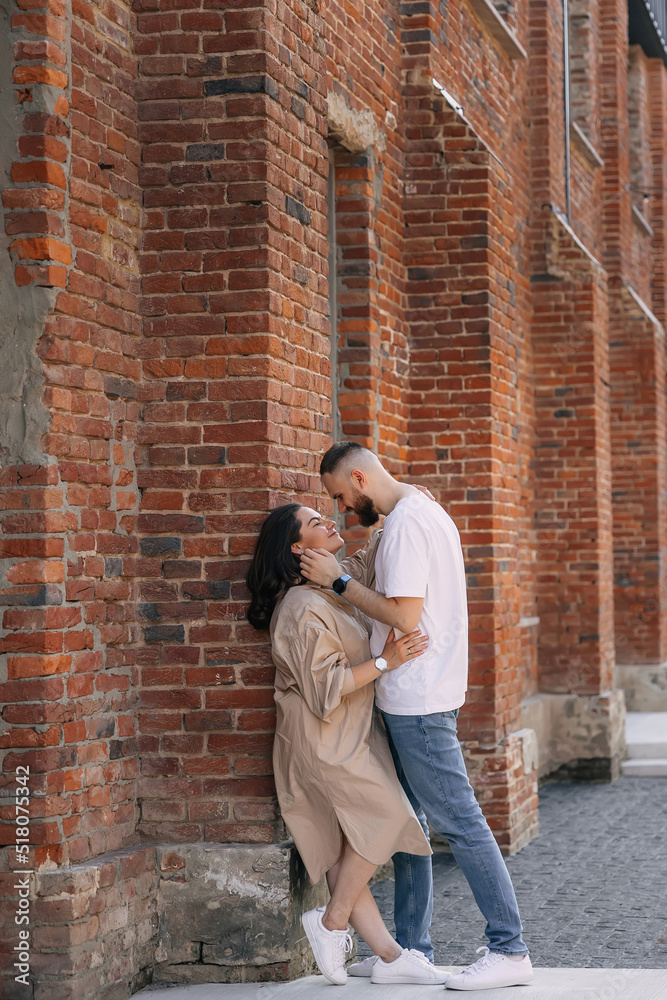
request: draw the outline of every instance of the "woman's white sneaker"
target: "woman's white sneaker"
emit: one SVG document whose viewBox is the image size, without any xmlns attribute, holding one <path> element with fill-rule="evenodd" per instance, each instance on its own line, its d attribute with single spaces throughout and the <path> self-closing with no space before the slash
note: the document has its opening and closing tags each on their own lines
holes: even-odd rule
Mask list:
<svg viewBox="0 0 667 1000">
<path fill-rule="evenodd" d="M 348 976 L 370 978 L 375 964 L 379 956 L 373 955 L 351 965 L 347 969 Z"/>
<path fill-rule="evenodd" d="M 326 907 L 322 906 L 304 913 L 301 919 L 319 969 L 324 976 L 334 985 L 344 985 L 347 980 L 347 974 L 345 968 L 346 955 L 352 951 L 353 945 L 352 939 L 349 933 L 343 930 L 335 930 L 331 931 L 324 927 L 322 919 Z"/>
<path fill-rule="evenodd" d="M 445 969 L 439 968 L 431 964 L 422 953 L 414 949 L 409 950 L 403 949 L 402 953 L 392 962 L 385 962 L 378 957 L 372 968 L 371 977 L 371 983 L 378 984 L 407 984 L 430 985 L 442 985 L 447 982 L 452 973 Z"/>
<path fill-rule="evenodd" d="M 534 975 L 530 959 L 527 954 L 519 961 L 513 960 L 502 954 L 489 951 L 488 947 L 477 949 L 477 953 L 484 952 L 483 956 L 460 973 L 448 979 L 445 988 L 458 990 L 471 991 L 524 985 L 532 981 Z"/>
</svg>

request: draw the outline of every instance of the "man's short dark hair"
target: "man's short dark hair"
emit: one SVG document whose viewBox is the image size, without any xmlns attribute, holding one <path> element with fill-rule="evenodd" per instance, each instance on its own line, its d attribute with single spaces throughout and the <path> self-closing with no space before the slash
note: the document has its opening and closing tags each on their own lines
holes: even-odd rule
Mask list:
<svg viewBox="0 0 667 1000">
<path fill-rule="evenodd" d="M 328 474 L 332 474 L 341 463 L 354 451 L 363 452 L 367 450 L 361 445 L 355 442 L 344 441 L 336 444 L 329 448 L 322 458 L 320 466 L 320 475 Z"/>
</svg>

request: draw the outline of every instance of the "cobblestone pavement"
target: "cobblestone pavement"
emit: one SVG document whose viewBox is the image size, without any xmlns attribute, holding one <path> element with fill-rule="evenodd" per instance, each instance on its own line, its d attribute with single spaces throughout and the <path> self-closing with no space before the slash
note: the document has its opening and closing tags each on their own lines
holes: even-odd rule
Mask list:
<svg viewBox="0 0 667 1000">
<path fill-rule="evenodd" d="M 613 785 L 555 783 L 546 785 L 540 792 L 540 836 L 507 862 L 516 891 L 533 964 L 541 967 L 622 968 L 667 969 L 667 780 L 658 778 L 623 778 Z M 484 922 L 465 879 L 449 853 L 436 853 L 434 857 L 434 918 L 431 932 L 438 964 L 466 965 L 475 959 L 475 949 L 485 943 Z M 377 882 L 372 891 L 387 922 L 393 929 L 393 878 Z M 360 942 L 359 955 L 369 954 L 368 949 Z"/>
</svg>

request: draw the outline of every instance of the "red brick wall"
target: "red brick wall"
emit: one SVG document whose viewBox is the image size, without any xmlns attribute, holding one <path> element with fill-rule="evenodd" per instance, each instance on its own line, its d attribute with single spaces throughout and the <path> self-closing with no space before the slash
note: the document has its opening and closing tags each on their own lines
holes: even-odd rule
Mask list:
<svg viewBox="0 0 667 1000">
<path fill-rule="evenodd" d="M 66 189 L 71 163 L 70 129 L 66 121 L 70 105 L 66 95 L 69 89 L 68 58 L 71 41 L 66 5 L 58 0 L 51 3 L 37 4 L 22 0 L 13 7 L 11 15 L 14 63 L 12 78 L 15 89 L 12 96 L 22 108 L 22 133 L 18 142 L 18 157 L 11 167 L 10 184 L 3 192 L 3 205 L 7 211 L 5 227 L 8 235 L 16 237 L 10 245 L 16 283 L 21 286 L 33 283 L 49 287 L 64 287 L 68 266 L 73 262 L 67 231 Z M 41 101 L 46 92 L 50 98 L 48 112 Z"/>
<path fill-rule="evenodd" d="M 85 1000 L 124 988 L 127 995 L 149 983 L 155 958 L 158 917 L 156 902 L 160 874 L 156 869 L 156 851 L 154 847 L 145 847 L 132 852 L 109 852 L 99 861 L 91 860 L 66 871 L 55 870 L 40 872 L 35 881 L 35 899 L 32 906 L 35 988 L 36 1000 Z M 21 983 L 17 990 L 26 989 Z M 5 895 L 11 900 L 11 891 Z"/>
<path fill-rule="evenodd" d="M 660 280 L 650 280 L 663 266 L 665 186 L 664 156 L 654 159 L 648 154 L 658 135 L 665 135 L 664 117 L 655 116 L 655 100 L 660 104 L 666 68 L 636 50 L 628 51 L 624 4 L 609 4 L 603 8 L 602 64 L 604 124 L 602 154 L 605 164 L 605 261 L 610 277 L 610 353 L 612 364 L 612 418 L 615 557 L 615 622 L 619 663 L 661 663 L 665 655 L 664 612 L 666 594 L 663 561 L 658 555 L 665 540 L 665 439 L 663 331 L 655 321 L 665 319 L 665 292 Z M 653 239 L 639 227 L 632 215 L 633 203 L 656 225 Z M 655 65 L 651 99 L 647 93 L 650 63 Z M 637 188 L 650 187 L 647 205 Z M 626 85 L 624 73 L 630 67 Z M 638 166 L 637 155 L 645 162 Z"/>
<path fill-rule="evenodd" d="M 610 360 L 612 386 L 612 464 L 614 499 L 614 557 L 616 648 L 618 662 L 623 664 L 664 662 L 667 652 L 664 609 L 667 579 L 661 554 L 667 541 L 667 512 L 665 508 L 666 440 L 664 334 L 625 289 L 614 300 L 614 311 L 610 318 L 611 345 Z"/>
<path fill-rule="evenodd" d="M 650 225 L 651 202 L 654 195 L 652 180 L 652 166 L 650 152 L 651 127 L 650 118 L 651 111 L 648 96 L 648 77 L 650 61 L 638 46 L 632 46 L 628 55 L 628 139 L 630 154 L 630 198 L 634 211 L 632 218 L 633 224 L 631 265 L 633 286 L 645 302 L 650 303 L 652 295 L 651 288 L 651 270 L 643 265 L 650 252 L 652 243 Z M 637 216 L 637 211 L 646 217 L 649 227 L 642 226 Z"/>
<path fill-rule="evenodd" d="M 568 39 L 570 104 L 572 121 L 576 122 L 595 148 L 599 145 L 600 123 L 600 94 L 599 51 L 600 5 L 593 0 L 568 0 Z"/>
<path fill-rule="evenodd" d="M 18 762 L 30 765 L 37 866 L 47 860 L 65 865 L 133 841 L 135 833 L 136 744 L 131 679 L 136 565 L 133 509 L 137 504 L 134 446 L 139 408 L 137 403 L 139 316 L 135 252 L 140 238 L 137 172 L 139 149 L 134 131 L 132 89 L 136 65 L 131 53 L 132 15 L 122 3 L 110 3 L 103 14 L 83 3 L 67 23 L 63 6 L 28 6 L 14 17 L 17 95 L 25 110 L 11 186 L 3 193 L 8 230 L 22 234 L 13 244 L 16 283 L 53 286 L 59 289 L 37 347 L 44 378 L 43 399 L 51 424 L 42 442 L 47 461 L 40 467 L 7 467 L 3 472 L 3 557 L 12 560 L 5 598 L 3 651 L 8 654 L 3 719 L 13 727 L 3 733 L 4 772 L 12 772 Z M 59 67 L 71 65 L 71 81 Z"/>
<path fill-rule="evenodd" d="M 538 596 L 540 689 L 554 692 L 594 693 L 611 689 L 614 655 L 611 580 L 611 513 L 609 431 L 609 369 L 607 341 L 606 285 L 603 272 L 572 241 L 570 233 L 554 218 L 552 258 L 549 272 L 535 283 L 535 311 L 532 325 L 536 395 L 536 522 L 538 531 L 539 563 L 536 568 Z"/>
<path fill-rule="evenodd" d="M 317 492 L 316 457 L 325 448 L 330 374 L 326 316 L 326 186 L 327 164 L 323 61 L 312 39 L 322 28 L 318 17 L 298 5 L 253 4 L 201 11 L 197 3 L 174 10 L 167 2 L 138 17 L 139 87 L 138 111 L 146 228 L 141 261 L 144 338 L 142 346 L 144 420 L 139 434 L 141 503 L 137 523 L 141 550 L 139 726 L 141 836 L 168 840 L 273 841 L 278 832 L 270 759 L 274 721 L 272 675 L 266 642 L 244 621 L 244 575 L 264 513 L 290 493 Z"/>
<path fill-rule="evenodd" d="M 652 169 L 650 175 L 653 193 L 649 201 L 648 214 L 649 220 L 654 230 L 651 265 L 652 310 L 664 327 L 667 322 L 667 285 L 666 281 L 667 263 L 666 237 L 667 227 L 667 158 L 664 153 L 667 113 L 667 77 L 664 66 L 660 60 L 652 59 L 650 63 L 650 84 L 648 98 L 650 109 L 650 156 Z"/>
<path fill-rule="evenodd" d="M 479 796 L 504 849 L 514 850 L 536 832 L 535 772 L 524 773 L 518 739 L 522 698 L 542 690 L 595 694 L 611 688 L 615 629 L 635 663 L 664 659 L 662 552 L 665 546 L 662 332 L 652 318 L 665 322 L 666 71 L 662 62 L 638 57 L 642 83 L 628 104 L 626 5 L 588 3 L 588 135 L 605 166 L 572 144 L 571 220 L 566 222 L 562 4 L 496 4 L 518 40 L 490 33 L 481 3 L 369 3 L 362 16 L 354 5 L 253 0 L 201 7 L 199 0 L 77 3 L 69 21 L 57 0 L 14 9 L 14 89 L 21 128 L 3 197 L 12 279 L 23 302 L 49 302 L 36 350 L 44 377 L 42 459 L 9 463 L 2 471 L 3 650 L 3 781 L 24 761 L 33 771 L 35 864 L 81 862 L 137 840 L 270 842 L 283 836 L 271 778 L 272 670 L 267 642 L 246 624 L 244 577 L 258 527 L 268 509 L 297 493 L 329 512 L 316 471 L 331 430 L 327 251 L 327 95 L 333 93 L 370 132 L 366 150 L 350 149 L 344 130 L 331 129 L 336 166 L 337 318 L 342 433 L 375 446 L 393 473 L 430 485 L 462 530 L 470 594 L 471 690 L 461 723 Z M 633 224 L 630 150 L 633 127 L 649 151 L 649 235 Z M 4 834 L 12 841 L 11 807 L 3 807 Z"/>
<path fill-rule="evenodd" d="M 599 41 L 601 5 L 591 0 L 568 0 L 568 17 L 569 97 L 572 126 L 569 132 L 571 181 L 570 193 L 571 218 L 577 233 L 591 252 L 599 259 L 603 253 L 602 216 L 601 208 L 602 196 L 601 180 L 603 165 L 599 155 L 600 145 L 600 116 L 601 82 Z M 552 95 L 557 99 L 557 90 Z"/>
<path fill-rule="evenodd" d="M 338 318 L 341 426 L 343 437 L 355 439 L 379 451 L 394 473 L 406 472 L 406 436 L 408 372 L 408 346 L 404 326 L 404 266 L 402 258 L 403 220 L 402 214 L 403 130 L 401 99 L 401 14 L 398 4 L 372 1 L 362 11 L 352 4 L 322 6 L 323 33 L 326 55 L 327 90 L 341 97 L 355 113 L 372 114 L 376 134 L 382 137 L 369 151 L 350 151 L 337 142 L 333 145 L 336 176 Z"/>
<path fill-rule="evenodd" d="M 529 560 L 532 510 L 520 504 L 519 470 L 530 464 L 530 427 L 526 428 L 520 446 L 516 404 L 517 358 L 525 341 L 526 285 L 516 270 L 510 247 L 521 240 L 513 226 L 513 200 L 525 210 L 526 198 L 507 166 L 499 167 L 475 127 L 493 143 L 500 141 L 512 170 L 525 171 L 524 151 L 513 149 L 511 129 L 505 144 L 495 135 L 494 115 L 511 117 L 513 66 L 480 32 L 476 19 L 452 11 L 446 26 L 434 5 L 415 4 L 402 7 L 403 90 L 387 103 L 400 106 L 398 129 L 387 128 L 387 150 L 379 154 L 374 176 L 387 192 L 391 176 L 385 165 L 396 149 L 404 151 L 402 258 L 405 290 L 403 320 L 408 347 L 409 417 L 402 423 L 400 405 L 396 425 L 405 435 L 408 476 L 431 486 L 460 526 L 469 570 L 471 625 L 471 689 L 461 722 L 464 736 L 482 742 L 476 780 L 489 817 L 505 847 L 516 846 L 516 837 L 530 836 L 531 820 L 517 820 L 524 806 L 528 815 L 535 810 L 534 788 L 521 785 L 496 743 L 518 726 L 522 681 L 519 669 L 522 643 L 518 578 L 520 560 Z M 380 324 L 384 379 L 377 393 L 375 356 L 367 350 L 366 380 L 356 379 L 355 392 L 340 397 L 344 431 L 347 406 L 355 406 L 348 428 L 363 441 L 374 424 L 378 398 L 382 405 L 375 434 L 394 442 L 393 426 L 386 430 L 387 394 L 400 392 L 403 338 Z M 373 310 L 375 289 L 355 272 L 354 297 L 339 305 L 338 324 L 355 331 L 364 307 Z M 470 126 L 446 104 L 430 77 L 446 83 L 454 95 L 466 97 L 466 111 L 476 124 Z M 465 82 L 473 67 L 494 80 L 492 103 L 471 91 Z M 359 91 L 372 91 L 367 65 L 355 62 L 349 102 L 354 108 Z M 345 59 L 345 28 L 363 32 L 364 28 L 335 21 L 336 67 Z M 381 70 L 384 107 L 393 36 L 389 31 L 384 54 L 373 65 Z M 448 32 L 457 39 L 444 58 L 432 41 Z M 359 176 L 358 196 L 364 183 L 370 199 L 371 176 Z M 524 593 L 526 608 L 533 608 L 529 586 Z M 346 191 L 339 190 L 338 210 L 342 213 Z M 361 335 L 353 358 L 363 359 Z M 345 314 L 348 301 L 356 308 L 355 318 Z M 495 466 L 490 456 L 497 447 L 500 465 Z M 358 242 L 368 246 L 369 237 L 358 233 Z M 386 250 L 387 233 L 377 243 Z M 524 498 L 530 497 L 530 485 L 524 484 Z M 516 826 L 506 818 L 514 809 Z M 343 393 L 348 372 L 341 374 Z M 368 392 L 366 410 L 359 407 Z M 346 290 L 347 272 L 340 284 Z"/>
</svg>

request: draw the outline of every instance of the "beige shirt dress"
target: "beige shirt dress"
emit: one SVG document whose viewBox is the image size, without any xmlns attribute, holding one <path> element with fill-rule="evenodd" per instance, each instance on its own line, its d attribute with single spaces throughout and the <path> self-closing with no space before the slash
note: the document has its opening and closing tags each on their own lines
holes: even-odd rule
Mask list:
<svg viewBox="0 0 667 1000">
<path fill-rule="evenodd" d="M 396 851 L 428 856 L 432 851 L 397 777 L 382 724 L 374 710 L 374 684 L 344 695 L 346 668 L 370 660 L 369 641 L 370 622 L 334 592 L 309 583 L 288 589 L 275 608 L 270 627 L 273 657 L 276 666 L 275 695 L 277 719 L 273 758 L 276 787 L 282 815 L 313 883 L 336 864 L 341 854 L 343 833 L 355 851 L 374 865 L 384 864 Z M 343 570 L 363 581 L 365 553 L 343 563 Z M 377 538 L 369 543 L 374 551 Z"/>
</svg>

